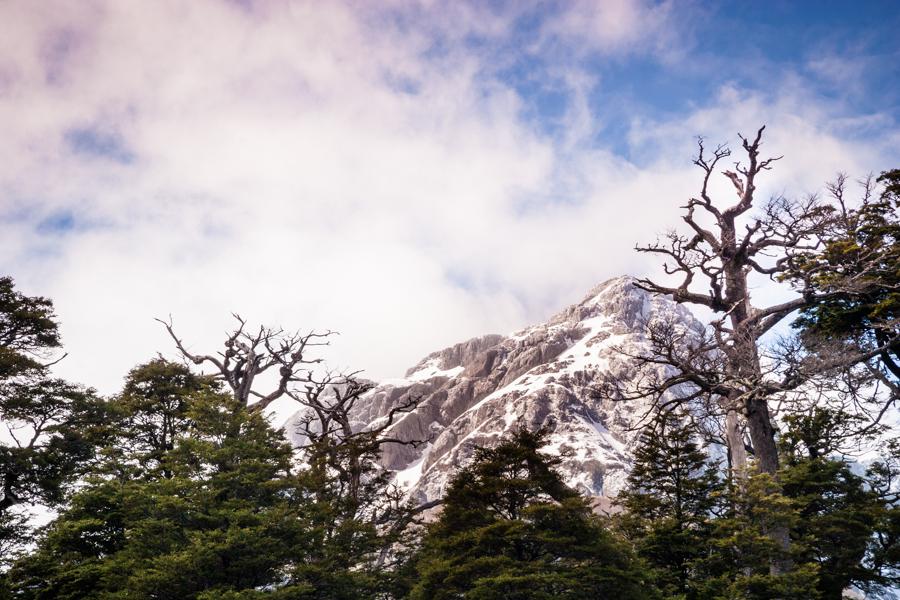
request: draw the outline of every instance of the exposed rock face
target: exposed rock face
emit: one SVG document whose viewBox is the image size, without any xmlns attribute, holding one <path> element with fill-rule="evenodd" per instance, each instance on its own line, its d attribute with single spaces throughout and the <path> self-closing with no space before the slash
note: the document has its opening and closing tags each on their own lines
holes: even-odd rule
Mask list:
<svg viewBox="0 0 900 600">
<path fill-rule="evenodd" d="M 642 324 L 649 318 L 676 318 L 690 328 L 702 327 L 686 309 L 667 298 L 654 296 L 633 286 L 633 278 L 621 277 L 598 285 L 583 301 L 562 311 L 545 323 L 506 336 L 489 335 L 469 340 L 427 356 L 401 379 L 385 381 L 375 388 L 355 416 L 361 428 L 387 414 L 392 406 L 411 395 L 421 397 L 419 406 L 396 423 L 391 434 L 402 439 L 428 439 L 431 443 L 417 449 L 399 443 L 386 448 L 382 464 L 397 472 L 397 481 L 420 501 L 440 497 L 455 469 L 469 461 L 476 446 L 494 444 L 520 424 L 532 428 L 548 425 L 552 432 L 547 450 L 563 457 L 562 470 L 568 484 L 592 496 L 614 496 L 625 481 L 638 432 L 630 430 L 648 407 L 640 403 L 601 401 L 591 391 L 604 375 L 628 378 L 632 367 L 621 349 L 634 354 L 645 343 Z"/>
</svg>

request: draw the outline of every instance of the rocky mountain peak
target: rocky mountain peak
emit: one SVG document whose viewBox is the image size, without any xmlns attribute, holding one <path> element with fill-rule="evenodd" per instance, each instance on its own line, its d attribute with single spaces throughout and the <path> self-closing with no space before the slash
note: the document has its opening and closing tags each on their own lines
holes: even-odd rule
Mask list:
<svg viewBox="0 0 900 600">
<path fill-rule="evenodd" d="M 621 488 L 631 463 L 631 450 L 639 433 L 634 428 L 647 406 L 598 399 L 594 390 L 603 377 L 630 377 L 633 367 L 622 351 L 637 352 L 644 343 L 643 324 L 653 318 L 677 319 L 692 328 L 702 327 L 687 310 L 668 298 L 654 295 L 635 286 L 633 277 L 617 277 L 597 286 L 580 302 L 564 309 L 544 322 L 507 335 L 484 335 L 429 354 L 399 379 L 383 381 L 360 404 L 354 418 L 361 429 L 385 416 L 394 405 L 410 396 L 421 399 L 416 410 L 404 416 L 392 427 L 391 436 L 409 440 L 428 440 L 428 444 L 416 448 L 396 443 L 386 448 L 382 461 L 385 467 L 397 472 L 396 480 L 420 501 L 441 497 L 452 474 L 469 460 L 476 446 L 494 444 L 516 427 L 548 427 L 551 431 L 548 451 L 563 457 L 562 470 L 569 485 L 597 498 L 613 495 Z"/>
</svg>

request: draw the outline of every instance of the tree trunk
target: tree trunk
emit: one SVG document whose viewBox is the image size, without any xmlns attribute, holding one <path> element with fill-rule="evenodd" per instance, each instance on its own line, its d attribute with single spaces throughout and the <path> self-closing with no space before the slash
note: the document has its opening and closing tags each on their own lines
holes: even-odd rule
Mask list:
<svg viewBox="0 0 900 600">
<path fill-rule="evenodd" d="M 726 439 L 728 447 L 729 459 L 729 465 L 735 481 L 743 480 L 746 476 L 747 458 L 747 453 L 744 444 L 739 415 L 733 404 L 730 404 L 726 414 Z"/>
<path fill-rule="evenodd" d="M 726 351 L 731 372 L 737 381 L 745 381 L 752 385 L 763 378 L 758 349 L 759 332 L 748 322 L 752 311 L 747 274 L 740 265 L 733 263 L 726 270 L 727 294 L 733 306 L 729 316 L 735 342 Z M 772 424 L 768 408 L 767 398 L 758 396 L 747 390 L 742 399 L 735 398 L 744 414 L 752 445 L 756 466 L 760 472 L 776 476 L 779 466 L 779 460 L 775 438 L 775 430 Z M 738 450 L 732 457 L 732 467 L 737 483 L 746 476 L 746 472 L 740 473 L 741 467 L 746 467 L 746 455 L 740 430 L 738 414 L 729 410 L 726 421 L 729 446 Z M 773 560 L 770 566 L 770 572 L 775 575 L 788 572 L 792 569 L 792 562 L 788 556 L 790 549 L 790 533 L 787 527 L 778 525 L 765 532 L 777 545 L 783 554 L 783 558 Z M 734 246 L 733 229 L 726 229 L 725 240 Z M 744 462 L 739 461 L 742 453 Z M 729 408 L 736 405 L 730 403 Z"/>
<path fill-rule="evenodd" d="M 775 430 L 771 423 L 767 402 L 764 398 L 751 398 L 746 402 L 747 422 L 754 453 L 760 471 L 768 474 L 775 475 L 779 467 L 779 462 L 775 437 Z"/>
</svg>

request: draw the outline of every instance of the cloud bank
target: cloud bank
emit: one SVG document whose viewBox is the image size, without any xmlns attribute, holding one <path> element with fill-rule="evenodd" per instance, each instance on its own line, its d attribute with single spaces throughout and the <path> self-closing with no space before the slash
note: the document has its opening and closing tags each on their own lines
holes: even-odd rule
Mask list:
<svg viewBox="0 0 900 600">
<path fill-rule="evenodd" d="M 652 109 L 663 97 L 635 105 L 620 72 L 698 73 L 718 60 L 702 51 L 686 5 L 619 0 L 610 3 L 510 4 L 403 2 L 198 2 L 16 2 L 0 4 L 1 21 L 15 24 L 0 42 L 0 251 L 2 272 L 13 274 L 22 290 L 55 299 L 69 356 L 58 368 L 61 374 L 114 392 L 128 368 L 172 347 L 153 317 L 171 315 L 180 333 L 194 349 L 214 350 L 235 311 L 256 323 L 342 332 L 325 355 L 333 366 L 364 370 L 372 377 L 396 376 L 430 350 L 482 333 L 508 331 L 549 315 L 607 277 L 654 269 L 631 249 L 677 221 L 678 207 L 695 188 L 697 177 L 690 165 L 695 135 L 728 142 L 766 122 L 771 132 L 766 147 L 786 157 L 766 183 L 765 193 L 813 192 L 839 169 L 858 175 L 891 166 L 900 135 L 892 114 L 856 110 L 847 98 L 821 95 L 816 73 L 845 77 L 823 57 L 773 71 L 767 86 L 719 75 L 703 97 L 679 98 L 686 107 L 674 113 Z M 847 79 L 860 75 L 844 60 Z"/>
</svg>

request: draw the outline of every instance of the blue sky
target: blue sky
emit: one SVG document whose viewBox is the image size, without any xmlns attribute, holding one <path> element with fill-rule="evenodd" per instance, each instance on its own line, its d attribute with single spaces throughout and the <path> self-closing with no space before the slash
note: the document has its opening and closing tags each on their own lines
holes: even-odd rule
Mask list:
<svg viewBox="0 0 900 600">
<path fill-rule="evenodd" d="M 631 249 L 678 222 L 678 208 L 697 187 L 697 174 L 690 164 L 697 135 L 728 144 L 766 123 L 766 149 L 785 157 L 764 181 L 760 195 L 817 193 L 838 170 L 857 178 L 900 164 L 900 6 L 895 2 L 654 2 L 647 0 L 528 2 L 324 2 L 199 0 L 190 3 L 22 2 L 0 4 L 0 17 L 9 31 L 0 41 L 0 271 L 12 274 L 25 291 L 55 298 L 69 355 L 59 368 L 63 374 L 113 391 L 133 364 L 172 349 L 153 317 L 171 314 L 197 349 L 213 349 L 234 310 L 255 322 L 342 331 L 327 357 L 335 366 L 366 370 L 373 377 L 397 376 L 427 352 L 478 334 L 508 331 L 545 318 L 609 276 L 655 273 L 660 267 Z M 119 349 L 111 360 L 95 360 L 107 348 Z"/>
<path fill-rule="evenodd" d="M 587 102 L 598 123 L 595 142 L 627 156 L 630 150 L 627 140 L 629 122 L 638 119 L 675 119 L 705 104 L 722 86 L 732 85 L 777 99 L 781 86 L 793 79 L 801 80 L 808 93 L 822 102 L 831 102 L 836 113 L 848 116 L 879 115 L 887 127 L 895 127 L 900 113 L 900 48 L 896 40 L 900 19 L 900 7 L 894 2 L 773 2 L 655 3 L 666 10 L 666 39 L 659 45 L 654 28 L 647 32 L 647 38 L 631 44 L 620 53 L 585 52 L 583 45 L 562 38 L 541 44 L 548 19 L 573 5 L 565 2 L 515 3 L 491 3 L 494 15 L 513 13 L 508 31 L 498 38 L 491 33 L 476 32 L 463 39 L 466 46 L 493 59 L 486 75 L 512 87 L 526 104 L 522 115 L 532 120 L 535 128 L 549 135 L 564 135 L 564 116 L 572 107 L 573 97 L 563 77 L 575 69 L 590 79 Z M 437 34 L 429 51 L 436 55 L 453 50 L 453 44 Z M 408 24 L 408 11 L 399 10 L 396 19 Z M 586 3 L 595 7 L 605 3 Z"/>
</svg>

